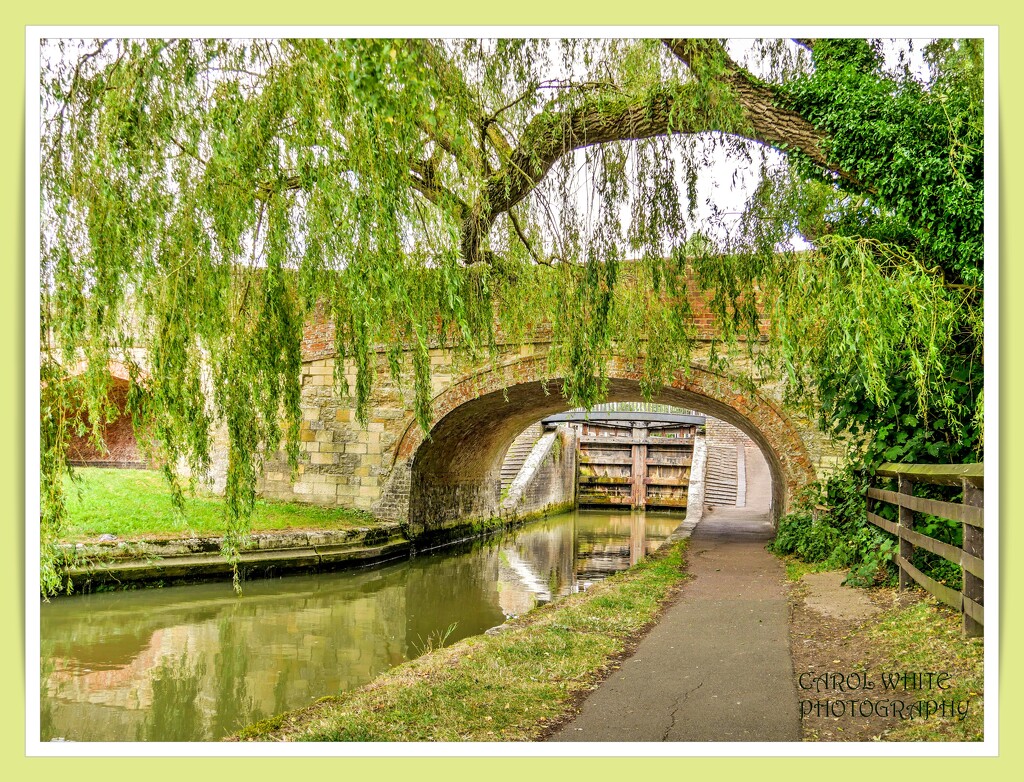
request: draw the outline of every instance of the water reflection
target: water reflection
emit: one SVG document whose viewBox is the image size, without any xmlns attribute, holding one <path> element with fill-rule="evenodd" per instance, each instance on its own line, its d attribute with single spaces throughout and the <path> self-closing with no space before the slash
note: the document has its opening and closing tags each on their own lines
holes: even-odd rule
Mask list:
<svg viewBox="0 0 1024 782">
<path fill-rule="evenodd" d="M 80 741 L 186 741 L 218 739 L 249 723 L 364 684 L 388 668 L 418 655 L 431 638 L 454 626 L 448 642 L 476 634 L 534 606 L 586 588 L 591 583 L 626 568 L 657 547 L 680 522 L 679 515 L 578 511 L 531 524 L 505 536 L 419 555 L 411 560 L 375 569 L 249 582 L 240 598 L 224 583 L 57 599 L 41 607 L 43 670 L 41 686 L 41 739 L 58 737 Z"/>
</svg>

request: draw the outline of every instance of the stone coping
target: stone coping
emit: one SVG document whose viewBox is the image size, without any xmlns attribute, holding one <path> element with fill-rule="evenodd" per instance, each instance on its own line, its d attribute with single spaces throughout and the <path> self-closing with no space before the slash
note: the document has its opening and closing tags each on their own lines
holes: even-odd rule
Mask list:
<svg viewBox="0 0 1024 782">
<path fill-rule="evenodd" d="M 220 536 L 173 538 L 111 539 L 85 543 L 63 544 L 64 549 L 72 548 L 81 556 L 106 561 L 123 559 L 180 556 L 220 552 L 224 539 Z M 336 530 L 290 530 L 255 532 L 243 547 L 243 551 L 288 549 L 301 547 L 335 545 L 354 545 L 364 541 L 379 541 L 403 534 L 402 525 L 395 522 L 383 522 L 378 525 Z"/>
<path fill-rule="evenodd" d="M 235 567 L 220 553 L 223 537 L 196 537 L 164 540 L 111 540 L 94 543 L 65 544 L 65 548 L 74 547 L 79 564 L 66 571 L 77 592 L 90 591 L 98 586 L 109 588 L 176 584 L 229 579 L 233 577 Z M 240 577 L 267 577 L 293 572 L 327 570 L 361 566 L 408 556 L 414 547 L 400 524 L 388 522 L 374 527 L 361 527 L 342 530 L 291 530 L 254 533 L 240 553 L 237 564 Z"/>
</svg>

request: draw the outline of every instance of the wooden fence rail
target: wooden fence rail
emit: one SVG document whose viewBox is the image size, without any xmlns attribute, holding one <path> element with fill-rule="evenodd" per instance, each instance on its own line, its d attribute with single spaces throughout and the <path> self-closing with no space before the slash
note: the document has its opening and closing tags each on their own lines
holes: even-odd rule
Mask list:
<svg viewBox="0 0 1024 782">
<path fill-rule="evenodd" d="M 983 635 L 984 613 L 983 577 L 984 477 L 983 464 L 950 465 L 923 465 L 886 463 L 875 472 L 876 477 L 897 479 L 897 492 L 871 487 L 867 490 L 868 505 L 867 520 L 899 538 L 898 564 L 900 589 L 907 588 L 913 580 L 936 597 L 962 613 L 964 632 L 969 636 Z M 962 589 L 958 592 L 926 576 L 911 563 L 914 547 L 923 548 L 961 567 L 963 572 Z M 959 522 L 963 525 L 963 546 L 959 548 L 913 531 L 915 511 Z M 914 483 L 961 486 L 963 491 L 962 503 L 954 503 L 912 496 Z M 875 502 L 885 502 L 898 507 L 898 523 L 891 522 L 872 512 Z"/>
</svg>

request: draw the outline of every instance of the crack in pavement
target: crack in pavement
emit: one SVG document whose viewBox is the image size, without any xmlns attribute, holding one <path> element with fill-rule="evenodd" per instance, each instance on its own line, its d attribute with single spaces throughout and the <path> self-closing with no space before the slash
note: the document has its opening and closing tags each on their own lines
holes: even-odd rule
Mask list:
<svg viewBox="0 0 1024 782">
<path fill-rule="evenodd" d="M 702 680 L 697 686 L 683 693 L 674 701 L 672 711 L 670 716 L 671 720 L 662 737 L 661 741 L 668 741 L 668 737 L 675 725 L 676 721 L 676 715 L 683 702 L 687 699 L 689 695 L 702 687 L 704 682 Z"/>
</svg>

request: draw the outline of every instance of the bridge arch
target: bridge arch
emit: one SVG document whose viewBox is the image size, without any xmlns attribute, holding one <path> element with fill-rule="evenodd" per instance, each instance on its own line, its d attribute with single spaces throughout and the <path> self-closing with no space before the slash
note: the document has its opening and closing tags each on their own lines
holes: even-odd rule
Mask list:
<svg viewBox="0 0 1024 782">
<path fill-rule="evenodd" d="M 128 409 L 128 397 L 131 385 L 131 377 L 128 367 L 121 362 L 109 361 L 107 367 L 107 401 L 115 417 L 100 423 L 102 447 L 98 447 L 92 438 L 92 425 L 86 405 L 79 395 L 71 412 L 85 431 L 80 435 L 73 426 L 68 447 L 68 459 L 75 467 L 120 467 L 143 468 L 148 465 L 143 446 L 138 441 L 131 413 Z M 80 361 L 71 368 L 70 376 L 77 377 L 84 375 L 88 368 L 85 361 Z"/>
<path fill-rule="evenodd" d="M 469 519 L 485 519 L 499 515 L 501 461 L 511 442 L 527 425 L 543 417 L 570 408 L 561 394 L 562 379 L 547 376 L 547 360 L 544 356 L 521 358 L 459 378 L 433 399 L 433 418 L 429 439 L 413 421 L 406 428 L 395 451 L 395 468 L 405 468 L 408 480 L 390 489 L 408 492 L 408 520 L 415 529 L 430 529 Z M 810 453 L 799 428 L 774 399 L 759 391 L 752 391 L 734 378 L 692 365 L 688 370 L 679 370 L 654 398 L 654 402 L 699 410 L 733 425 L 751 437 L 764 454 L 772 476 L 774 517 L 787 509 L 799 488 L 815 478 Z M 643 363 L 614 358 L 608 364 L 609 388 L 608 401 L 639 401 Z"/>
</svg>

